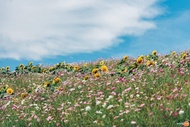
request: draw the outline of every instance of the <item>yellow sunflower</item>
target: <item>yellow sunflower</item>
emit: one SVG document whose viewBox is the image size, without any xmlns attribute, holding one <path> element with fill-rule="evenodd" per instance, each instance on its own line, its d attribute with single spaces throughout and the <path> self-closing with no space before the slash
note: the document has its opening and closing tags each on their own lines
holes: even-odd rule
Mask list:
<svg viewBox="0 0 190 127">
<path fill-rule="evenodd" d="M 14 91 L 13 90 L 12 88 L 9 88 L 5 91 L 10 95 L 12 95 Z"/>
<path fill-rule="evenodd" d="M 105 63 L 104 60 L 103 60 L 99 63 L 102 67 Z"/>
<path fill-rule="evenodd" d="M 151 56 L 149 55 L 147 55 L 146 58 L 147 59 Z"/>
<path fill-rule="evenodd" d="M 61 79 L 57 77 L 58 78 L 56 78 L 52 81 L 57 84 L 58 83 L 62 80 Z"/>
<path fill-rule="evenodd" d="M 152 55 L 156 55 L 157 53 L 157 51 L 155 49 L 153 52 L 152 50 Z"/>
<path fill-rule="evenodd" d="M 175 55 L 176 53 L 177 52 L 173 51 L 172 50 L 171 55 Z"/>
<path fill-rule="evenodd" d="M 33 71 L 36 67 L 37 66 L 32 66 L 31 68 Z"/>
<path fill-rule="evenodd" d="M 10 70 L 10 66 L 6 66 L 6 70 L 9 71 Z"/>
<path fill-rule="evenodd" d="M 96 78 L 99 78 L 101 75 L 98 73 L 94 74 L 95 79 Z"/>
<path fill-rule="evenodd" d="M 92 73 L 93 75 L 97 73 L 98 72 L 98 68 L 94 68 L 92 71 Z"/>
<path fill-rule="evenodd" d="M 102 65 L 104 66 L 101 66 L 101 70 L 104 72 L 108 72 L 108 69 L 106 65 Z"/>
<path fill-rule="evenodd" d="M 149 59 L 146 63 L 147 66 L 154 65 L 154 62 L 153 61 L 149 61 Z"/>
<path fill-rule="evenodd" d="M 43 74 L 47 72 L 47 69 L 43 69 L 42 72 Z"/>
<path fill-rule="evenodd" d="M 149 59 L 146 63 L 147 66 L 150 66 L 150 62 Z"/>
<path fill-rule="evenodd" d="M 124 57 L 125 62 L 128 58 L 128 56 L 124 56 Z"/>
<path fill-rule="evenodd" d="M 84 80 L 88 80 L 89 78 L 89 76 L 84 76 Z"/>
<path fill-rule="evenodd" d="M 33 64 L 33 62 L 29 62 L 29 66 L 32 66 Z"/>
<path fill-rule="evenodd" d="M 18 98 L 15 98 L 14 97 L 13 102 L 17 103 L 18 102 Z"/>
<path fill-rule="evenodd" d="M 182 54 L 182 59 L 185 59 L 187 56 L 187 54 L 185 53 Z"/>
<path fill-rule="evenodd" d="M 56 68 L 59 68 L 61 66 L 60 63 L 57 63 L 56 66 Z"/>
<path fill-rule="evenodd" d="M 143 61 L 143 56 L 141 56 L 137 58 L 136 62 L 139 64 L 141 64 Z"/>
<path fill-rule="evenodd" d="M 25 92 L 20 95 L 22 99 L 28 96 L 29 95 Z"/>
<path fill-rule="evenodd" d="M 82 66 L 86 67 L 87 65 L 87 63 L 86 63 Z"/>
<path fill-rule="evenodd" d="M 80 69 L 78 65 L 76 65 L 75 67 L 74 65 L 74 70 L 78 71 Z"/>
<path fill-rule="evenodd" d="M 65 65 L 65 64 L 64 60 L 61 64 L 61 65 Z"/>
<path fill-rule="evenodd" d="M 19 65 L 20 68 L 24 68 L 24 65 L 22 64 Z"/>
<path fill-rule="evenodd" d="M 50 82 L 49 81 L 45 81 L 47 82 L 44 82 L 43 86 L 44 84 L 44 87 L 49 87 L 50 86 Z"/>
</svg>

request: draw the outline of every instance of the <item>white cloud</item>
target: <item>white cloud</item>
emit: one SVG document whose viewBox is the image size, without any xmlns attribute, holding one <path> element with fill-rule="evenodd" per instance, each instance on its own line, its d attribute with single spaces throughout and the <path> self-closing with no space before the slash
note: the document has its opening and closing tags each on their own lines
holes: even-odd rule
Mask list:
<svg viewBox="0 0 190 127">
<path fill-rule="evenodd" d="M 190 46 L 190 35 L 189 37 L 190 29 L 189 23 L 190 21 L 190 10 L 183 10 L 185 11 L 177 12 L 173 13 L 173 15 L 163 19 L 159 20 L 156 21 L 156 23 L 157 29 L 150 30 L 144 33 L 141 37 L 133 39 L 133 40 L 126 45 L 129 47 L 125 48 L 128 50 L 120 50 L 120 52 L 113 54 L 113 57 L 123 57 L 124 55 L 128 55 L 134 57 L 136 57 L 140 55 L 146 55 L 150 53 L 154 50 L 158 50 L 158 54 L 168 54 L 172 52 L 170 51 L 182 52 L 186 50 L 189 50 Z"/>
<path fill-rule="evenodd" d="M 71 53 L 90 52 L 105 49 L 121 42 L 119 38 L 121 36 L 129 35 L 136 36 L 140 35 L 149 29 L 155 28 L 155 23 L 149 20 L 162 13 L 162 9 L 156 6 L 158 0 L 86 0 L 40 0 L 0 0 L 0 46 L 0 58 L 29 59 L 38 60 L 45 57 L 51 57 L 57 55 L 66 55 Z"/>
</svg>

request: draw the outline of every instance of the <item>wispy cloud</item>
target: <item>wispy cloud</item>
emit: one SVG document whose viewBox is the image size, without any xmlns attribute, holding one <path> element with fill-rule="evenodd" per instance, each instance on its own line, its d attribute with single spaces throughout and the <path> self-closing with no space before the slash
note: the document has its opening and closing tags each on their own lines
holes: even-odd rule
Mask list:
<svg viewBox="0 0 190 127">
<path fill-rule="evenodd" d="M 154 49 L 158 50 L 158 53 L 163 54 L 167 54 L 174 50 L 178 52 L 184 51 L 185 50 L 189 50 L 190 46 L 190 35 L 189 37 L 190 29 L 189 23 L 190 21 L 190 10 L 185 10 L 181 12 L 172 13 L 174 14 L 171 16 L 166 17 L 163 19 L 156 20 L 155 23 L 157 27 L 156 29 L 153 29 L 146 32 L 141 36 L 137 38 L 134 38 L 131 43 L 130 41 L 128 44 L 127 50 L 125 52 L 123 51 L 117 54 L 114 55 L 117 56 L 121 56 L 125 54 L 129 54 L 131 56 L 137 56 L 141 54 L 146 54 L 151 53 Z"/>
<path fill-rule="evenodd" d="M 162 9 L 157 6 L 157 0 L 108 0 L 55 0 L 57 1 L 47 0 L 42 1 L 34 0 L 30 1 L 22 0 L 0 0 L 0 46 L 0 58 L 27 59 L 38 60 L 45 57 L 51 57 L 57 55 L 66 55 L 72 53 L 90 52 L 105 49 L 121 42 L 123 40 L 117 39 L 121 36 L 129 35 L 136 36 L 140 35 L 149 29 L 155 28 L 155 23 L 150 20 L 162 13 Z"/>
</svg>

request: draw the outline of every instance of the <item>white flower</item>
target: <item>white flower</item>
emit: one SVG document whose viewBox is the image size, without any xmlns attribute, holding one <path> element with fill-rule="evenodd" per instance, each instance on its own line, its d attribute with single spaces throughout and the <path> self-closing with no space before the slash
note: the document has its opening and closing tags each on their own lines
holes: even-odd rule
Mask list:
<svg viewBox="0 0 190 127">
<path fill-rule="evenodd" d="M 70 91 L 71 92 L 75 90 L 75 88 L 71 88 Z"/>
<path fill-rule="evenodd" d="M 70 105 L 71 103 L 72 102 L 68 102 L 66 103 Z"/>
<path fill-rule="evenodd" d="M 120 102 L 122 102 L 122 99 L 117 100 Z"/>
<path fill-rule="evenodd" d="M 131 121 L 131 124 L 136 124 L 136 121 Z"/>
<path fill-rule="evenodd" d="M 135 90 L 138 90 L 139 88 L 140 87 L 136 87 Z"/>
<path fill-rule="evenodd" d="M 103 115 L 102 118 L 105 118 L 106 116 L 107 115 Z"/>
<path fill-rule="evenodd" d="M 83 87 L 80 85 L 79 84 L 78 89 L 81 89 Z"/>
<path fill-rule="evenodd" d="M 113 108 L 113 105 L 110 105 L 106 108 L 109 109 Z"/>
<path fill-rule="evenodd" d="M 185 111 L 181 110 L 180 109 L 179 114 L 183 114 L 184 112 Z"/>
<path fill-rule="evenodd" d="M 86 80 L 82 80 L 83 83 L 86 83 Z"/>
<path fill-rule="evenodd" d="M 25 101 L 24 98 L 21 102 L 22 106 L 23 105 Z"/>
<path fill-rule="evenodd" d="M 104 109 L 106 107 L 106 103 L 105 102 L 102 106 Z"/>
<path fill-rule="evenodd" d="M 102 101 L 96 101 L 96 105 L 99 105 L 101 102 Z"/>
<path fill-rule="evenodd" d="M 28 106 L 37 106 L 37 104 L 31 104 Z"/>
<path fill-rule="evenodd" d="M 102 112 L 100 111 L 96 111 L 97 114 L 102 114 Z"/>
<path fill-rule="evenodd" d="M 39 108 L 37 105 L 36 107 L 35 107 L 37 111 Z"/>
<path fill-rule="evenodd" d="M 11 102 L 10 100 L 8 103 L 4 105 L 5 109 Z"/>
<path fill-rule="evenodd" d="M 90 105 L 89 107 L 88 105 L 85 109 L 86 111 L 90 111 L 91 109 Z"/>
<path fill-rule="evenodd" d="M 114 97 L 112 96 L 111 94 L 107 99 L 108 101 Z"/>
<path fill-rule="evenodd" d="M 38 85 L 37 88 L 35 90 L 36 94 L 40 89 L 40 87 Z"/>
<path fill-rule="evenodd" d="M 190 102 L 188 105 L 190 106 Z"/>
<path fill-rule="evenodd" d="M 34 106 L 38 111 L 39 108 L 37 104 L 31 104 L 28 106 Z M 22 103 L 22 102 L 21 101 L 21 103 Z"/>
</svg>

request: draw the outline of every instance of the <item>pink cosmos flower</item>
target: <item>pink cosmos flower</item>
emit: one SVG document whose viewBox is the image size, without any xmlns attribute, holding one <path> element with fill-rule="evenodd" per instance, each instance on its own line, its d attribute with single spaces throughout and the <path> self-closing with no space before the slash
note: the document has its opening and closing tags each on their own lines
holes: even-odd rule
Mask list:
<svg viewBox="0 0 190 127">
<path fill-rule="evenodd" d="M 138 106 L 141 107 L 142 107 L 146 104 L 142 104 L 140 105 Z"/>
<path fill-rule="evenodd" d="M 31 126 L 32 123 L 29 123 L 28 126 Z"/>
<path fill-rule="evenodd" d="M 162 96 L 158 96 L 157 99 L 157 100 L 161 100 Z"/>
<path fill-rule="evenodd" d="M 179 94 L 178 93 L 174 95 L 174 100 Z"/>
<path fill-rule="evenodd" d="M 167 108 L 165 110 L 167 111 L 171 109 Z"/>
<path fill-rule="evenodd" d="M 151 116 L 153 113 L 154 112 L 151 112 L 147 115 Z"/>
<path fill-rule="evenodd" d="M 126 89 L 125 88 L 125 92 L 129 92 L 132 88 L 130 87 Z"/>
<path fill-rule="evenodd" d="M 48 121 L 49 121 L 53 118 L 50 116 L 49 116 L 45 119 Z"/>
</svg>

